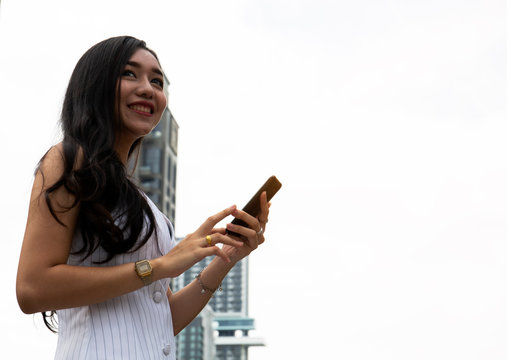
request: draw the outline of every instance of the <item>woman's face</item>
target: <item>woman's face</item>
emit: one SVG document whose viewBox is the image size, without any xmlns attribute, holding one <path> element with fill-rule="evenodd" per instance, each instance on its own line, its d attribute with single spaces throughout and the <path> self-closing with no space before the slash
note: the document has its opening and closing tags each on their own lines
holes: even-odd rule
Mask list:
<svg viewBox="0 0 507 360">
<path fill-rule="evenodd" d="M 129 60 L 121 75 L 120 87 L 119 110 L 119 114 L 122 124 L 118 140 L 132 142 L 141 137 L 147 135 L 158 123 L 166 106 L 167 100 L 163 90 L 164 84 L 164 78 L 159 64 L 156 58 L 148 51 L 144 49 L 138 49 Z"/>
</svg>

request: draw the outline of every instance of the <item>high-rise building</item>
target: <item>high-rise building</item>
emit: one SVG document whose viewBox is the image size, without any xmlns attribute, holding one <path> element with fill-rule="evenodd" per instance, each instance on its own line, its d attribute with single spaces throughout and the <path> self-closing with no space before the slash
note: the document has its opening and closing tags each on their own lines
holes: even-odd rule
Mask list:
<svg viewBox="0 0 507 360">
<path fill-rule="evenodd" d="M 249 331 L 255 329 L 254 323 L 254 319 L 249 317 L 248 310 L 248 259 L 247 257 L 233 267 L 224 280 L 222 285 L 223 291 L 216 294 L 210 301 L 210 307 L 215 311 L 214 323 L 216 327 L 215 330 L 216 360 L 248 360 L 248 348 L 251 346 L 265 346 L 264 339 L 249 336 Z"/>
<path fill-rule="evenodd" d="M 178 347 L 177 354 L 179 360 L 248 360 L 248 346 L 265 346 L 264 339 L 249 337 L 249 331 L 254 329 L 254 319 L 248 317 L 248 257 L 234 266 L 228 274 L 221 285 L 222 291 L 217 291 L 198 318 L 178 335 L 177 340 Z M 173 289 L 177 291 L 195 279 L 198 273 L 209 264 L 212 258 L 206 258 L 195 265 L 173 281 Z M 199 344 L 200 341 L 210 344 L 209 331 L 210 326 L 213 330 L 213 351 Z M 189 338 L 193 333 L 195 343 L 189 342 Z M 203 349 L 199 353 L 197 349 Z"/>
<path fill-rule="evenodd" d="M 216 351 L 214 338 L 213 315 L 214 315 L 212 309 L 207 305 L 196 318 L 183 330 L 177 335 L 176 340 L 177 347 L 176 352 L 178 360 L 203 360 L 216 359 L 215 355 Z"/>
<path fill-rule="evenodd" d="M 176 200 L 175 196 L 176 188 L 177 155 L 178 135 L 178 125 L 167 106 L 159 123 L 152 132 L 145 137 L 138 157 L 136 170 L 134 175 L 138 180 L 139 184 L 143 190 L 157 206 L 171 221 L 174 225 Z M 163 77 L 167 84 L 168 82 L 167 78 Z"/>
<path fill-rule="evenodd" d="M 226 277 L 222 285 L 222 291 L 217 291 L 214 296 L 196 319 L 191 322 L 177 337 L 177 355 L 179 360 L 248 360 L 248 346 L 265 346 L 264 339 L 249 337 L 249 331 L 254 329 L 254 319 L 248 317 L 248 259 L 244 259 L 233 268 Z M 174 225 L 176 206 L 176 179 L 177 163 L 178 125 L 167 106 L 164 112 L 160 122 L 152 132 L 144 138 L 143 144 L 137 158 L 137 165 L 134 176 L 143 190 L 157 206 L 170 220 Z M 172 282 L 171 288 L 176 291 L 193 281 L 195 277 L 212 259 L 208 258 L 195 265 Z M 168 80 L 164 77 L 165 82 L 169 84 Z"/>
</svg>

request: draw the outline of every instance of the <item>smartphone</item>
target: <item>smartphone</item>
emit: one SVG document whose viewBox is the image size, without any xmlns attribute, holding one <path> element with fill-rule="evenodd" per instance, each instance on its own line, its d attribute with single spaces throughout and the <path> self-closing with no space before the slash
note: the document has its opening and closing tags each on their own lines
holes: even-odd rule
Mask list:
<svg viewBox="0 0 507 360">
<path fill-rule="evenodd" d="M 256 193 L 244 207 L 242 210 L 255 217 L 260 213 L 260 196 L 265 190 L 267 194 L 267 201 L 269 202 L 274 195 L 278 192 L 282 185 L 275 176 L 271 176 L 260 188 Z M 243 221 L 239 219 L 235 218 L 232 222 L 232 224 L 248 227 L 248 225 Z M 228 230 L 226 230 L 226 234 L 238 237 L 243 237 L 239 234 Z"/>
</svg>

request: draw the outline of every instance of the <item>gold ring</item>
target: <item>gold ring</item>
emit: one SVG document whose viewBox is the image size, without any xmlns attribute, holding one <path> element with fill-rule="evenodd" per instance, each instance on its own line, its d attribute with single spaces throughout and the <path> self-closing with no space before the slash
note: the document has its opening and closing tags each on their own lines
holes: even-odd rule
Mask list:
<svg viewBox="0 0 507 360">
<path fill-rule="evenodd" d="M 210 235 L 207 235 L 206 238 L 208 245 L 208 246 L 212 246 L 212 240 Z"/>
</svg>

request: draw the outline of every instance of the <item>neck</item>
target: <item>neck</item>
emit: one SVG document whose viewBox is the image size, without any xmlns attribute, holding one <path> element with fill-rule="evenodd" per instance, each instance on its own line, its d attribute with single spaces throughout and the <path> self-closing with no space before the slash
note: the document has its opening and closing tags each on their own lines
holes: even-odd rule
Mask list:
<svg viewBox="0 0 507 360">
<path fill-rule="evenodd" d="M 129 152 L 133 144 L 133 142 L 125 142 L 117 141 L 116 146 L 115 144 L 115 149 L 121 161 L 126 168 L 127 166 Z"/>
</svg>

